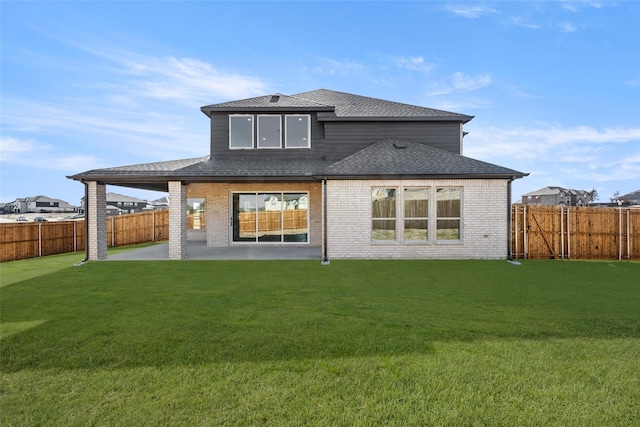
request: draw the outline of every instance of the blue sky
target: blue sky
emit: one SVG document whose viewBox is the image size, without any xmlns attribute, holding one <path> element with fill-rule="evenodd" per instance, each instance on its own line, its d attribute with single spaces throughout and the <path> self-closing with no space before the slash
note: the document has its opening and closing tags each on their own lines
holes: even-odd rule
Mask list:
<svg viewBox="0 0 640 427">
<path fill-rule="evenodd" d="M 476 116 L 466 127 L 464 155 L 530 173 L 513 184 L 514 201 L 525 193 L 550 185 L 598 191 L 601 201 L 608 201 L 617 190 L 622 194 L 640 189 L 640 1 L 464 2 L 459 1 L 237 2 L 176 2 L 166 1 L 108 2 L 0 1 L 1 25 L 1 139 L 0 202 L 41 194 L 79 204 L 84 186 L 65 177 L 89 169 L 208 155 L 209 141 L 208 118 L 198 110 L 203 105 L 275 93 L 291 94 L 325 88 Z M 165 194 L 109 186 L 108 190 L 151 200 Z"/>
</svg>

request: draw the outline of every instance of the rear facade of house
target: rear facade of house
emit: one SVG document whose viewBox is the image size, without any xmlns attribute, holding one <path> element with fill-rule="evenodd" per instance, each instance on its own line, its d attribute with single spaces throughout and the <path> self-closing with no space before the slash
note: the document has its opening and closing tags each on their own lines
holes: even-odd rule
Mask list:
<svg viewBox="0 0 640 427">
<path fill-rule="evenodd" d="M 322 89 L 293 95 L 277 94 L 205 106 L 200 109 L 211 119 L 210 155 L 206 157 L 88 171 L 71 177 L 87 184 L 89 193 L 107 184 L 170 191 L 170 258 L 187 258 L 186 239 L 203 239 L 211 247 L 242 245 L 308 245 L 322 247 L 323 258 L 464 258 L 499 259 L 508 257 L 510 182 L 527 174 L 463 156 L 463 125 L 473 118 L 466 115 Z M 184 217 L 187 199 L 201 199 L 205 207 L 206 230 L 186 230 Z"/>
</svg>

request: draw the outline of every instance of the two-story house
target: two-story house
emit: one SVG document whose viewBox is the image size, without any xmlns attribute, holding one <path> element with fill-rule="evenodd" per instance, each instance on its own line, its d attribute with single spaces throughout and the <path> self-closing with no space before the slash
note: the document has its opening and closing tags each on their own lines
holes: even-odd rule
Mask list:
<svg viewBox="0 0 640 427">
<path fill-rule="evenodd" d="M 106 235 L 103 216 L 106 184 L 164 191 L 169 191 L 169 258 L 177 259 L 187 258 L 186 198 L 202 198 L 206 207 L 206 240 L 209 247 L 241 245 L 311 245 L 321 247 L 322 258 L 462 258 L 497 259 L 508 258 L 511 182 L 528 174 L 463 156 L 463 126 L 472 116 L 328 90 L 321 89 L 294 95 L 276 94 L 204 106 L 200 110 L 209 117 L 211 130 L 210 153 L 204 157 L 93 170 L 74 175 L 69 178 L 85 183 L 88 201 L 88 259 L 106 258 Z"/>
<path fill-rule="evenodd" d="M 588 205 L 591 199 L 591 194 L 587 191 L 583 190 L 567 189 L 562 187 L 550 186 L 531 192 L 527 193 L 522 196 L 522 203 L 530 205 L 559 206 L 584 206 Z"/>
<path fill-rule="evenodd" d="M 5 205 L 4 212 L 15 213 L 67 213 L 77 211 L 76 207 L 71 205 L 67 202 L 59 199 L 52 198 L 42 195 L 31 197 L 19 198 Z"/>
</svg>

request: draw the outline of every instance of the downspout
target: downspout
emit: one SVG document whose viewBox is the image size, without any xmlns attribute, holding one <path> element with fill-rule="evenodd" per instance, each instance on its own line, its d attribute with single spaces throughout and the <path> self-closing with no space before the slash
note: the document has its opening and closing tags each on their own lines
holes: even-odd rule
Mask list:
<svg viewBox="0 0 640 427">
<path fill-rule="evenodd" d="M 512 238 L 512 226 L 511 217 L 512 213 L 511 200 L 511 194 L 512 190 L 511 189 L 514 178 L 513 177 L 508 181 L 507 188 L 507 261 L 511 262 L 512 260 L 511 252 Z"/>
<path fill-rule="evenodd" d="M 323 254 L 321 264 L 324 265 L 328 265 L 330 262 L 328 258 L 327 239 L 328 235 L 327 226 L 327 188 L 326 177 L 324 177 L 322 181 L 323 205 L 322 208 L 323 233 L 322 244 L 322 248 Z"/>
</svg>

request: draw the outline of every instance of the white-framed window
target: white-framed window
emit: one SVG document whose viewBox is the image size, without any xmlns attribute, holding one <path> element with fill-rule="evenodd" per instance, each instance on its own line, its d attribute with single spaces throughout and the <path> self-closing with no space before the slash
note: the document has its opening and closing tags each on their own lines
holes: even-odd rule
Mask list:
<svg viewBox="0 0 640 427">
<path fill-rule="evenodd" d="M 461 240 L 461 198 L 462 192 L 461 188 L 453 187 L 436 188 L 436 206 L 437 210 L 436 229 L 436 237 L 437 241 L 457 241 Z"/>
<path fill-rule="evenodd" d="M 282 147 L 281 138 L 281 115 L 257 115 L 257 127 L 258 133 L 257 148 L 278 149 Z"/>
<path fill-rule="evenodd" d="M 230 114 L 229 119 L 229 149 L 283 149 L 283 137 L 282 126 L 283 115 L 273 114 L 260 114 L 255 116 L 250 114 Z M 311 116 L 307 114 L 285 114 L 284 119 L 284 148 L 290 149 L 311 148 Z"/>
<path fill-rule="evenodd" d="M 371 196 L 372 210 L 372 241 L 396 241 L 396 188 L 372 188 Z"/>
<path fill-rule="evenodd" d="M 404 218 L 404 229 L 403 236 L 405 241 L 412 242 L 427 242 L 429 239 L 428 228 L 429 230 L 429 196 L 430 188 L 426 187 L 410 187 L 403 190 L 403 200 L 404 208 L 403 212 Z"/>
<path fill-rule="evenodd" d="M 311 123 L 310 115 L 304 114 L 297 114 L 293 115 L 285 115 L 285 148 L 310 148 L 311 132 L 310 122 Z"/>
<path fill-rule="evenodd" d="M 246 115 L 242 114 L 234 115 L 229 115 L 229 149 L 250 149 L 254 148 L 254 119 L 253 115 Z"/>
</svg>

